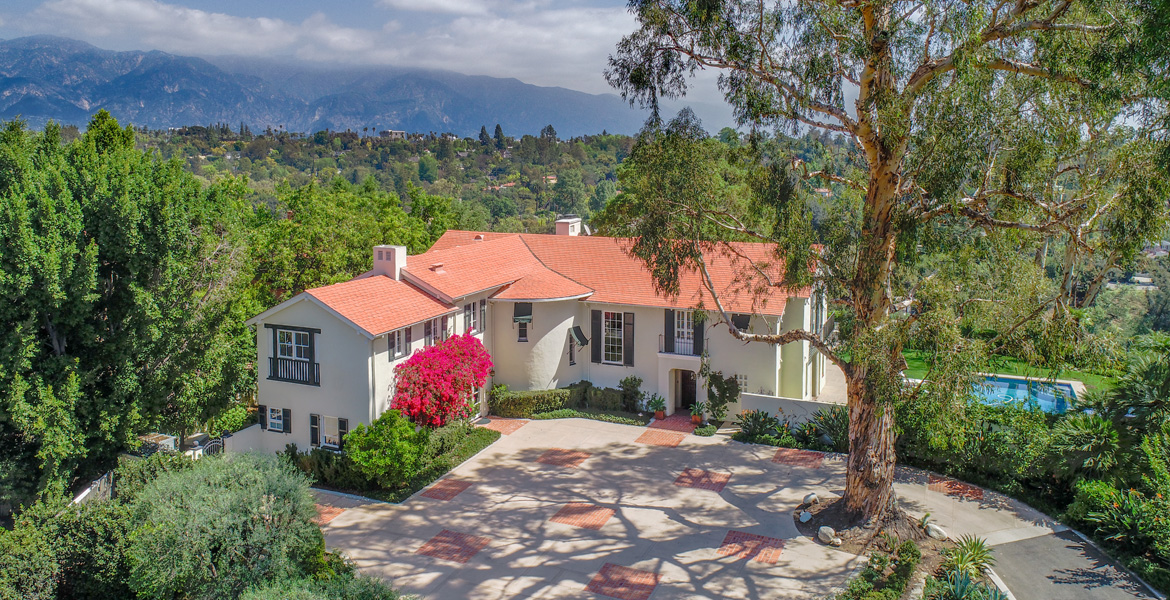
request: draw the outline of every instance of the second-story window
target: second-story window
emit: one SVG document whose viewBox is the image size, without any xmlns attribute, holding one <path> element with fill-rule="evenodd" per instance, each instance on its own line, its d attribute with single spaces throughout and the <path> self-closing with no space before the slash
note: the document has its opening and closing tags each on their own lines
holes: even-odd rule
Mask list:
<svg viewBox="0 0 1170 600">
<path fill-rule="evenodd" d="M 266 324 L 265 327 L 272 329 L 272 349 L 269 358 L 269 379 L 273 380 L 312 385 L 320 384 L 319 366 L 316 360 L 315 336 L 319 334 L 319 330 L 292 326 Z"/>
<path fill-rule="evenodd" d="M 397 330 L 388 334 L 388 355 L 391 360 L 393 360 L 406 354 L 406 345 L 403 339 L 403 330 Z"/>
<path fill-rule="evenodd" d="M 277 350 L 277 356 L 280 358 L 286 358 L 300 360 L 311 360 L 312 356 L 310 340 L 310 333 L 305 331 L 297 331 L 282 329 L 277 329 L 277 336 L 278 341 Z"/>
<path fill-rule="evenodd" d="M 474 302 L 464 305 L 464 315 L 465 333 L 473 334 L 479 331 L 477 324 L 477 315 L 476 304 Z"/>
<path fill-rule="evenodd" d="M 675 312 L 675 330 L 674 334 L 675 354 L 693 355 L 695 349 L 694 338 L 695 326 L 692 311 L 687 311 L 679 310 Z"/>
</svg>

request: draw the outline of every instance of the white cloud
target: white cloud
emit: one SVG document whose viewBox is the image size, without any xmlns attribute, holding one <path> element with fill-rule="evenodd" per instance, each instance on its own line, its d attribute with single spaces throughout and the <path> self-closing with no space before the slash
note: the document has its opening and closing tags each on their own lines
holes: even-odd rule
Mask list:
<svg viewBox="0 0 1170 600">
<path fill-rule="evenodd" d="M 378 4 L 393 9 L 406 11 L 469 15 L 487 15 L 490 11 L 490 3 L 479 0 L 379 0 Z"/>
<path fill-rule="evenodd" d="M 607 58 L 623 35 L 636 29 L 636 21 L 621 2 L 609 7 L 588 7 L 544 0 L 501 3 L 497 0 L 376 0 L 393 8 L 409 8 L 381 26 L 372 19 L 367 29 L 339 25 L 322 12 L 297 23 L 279 18 L 234 16 L 151 0 L 48 0 L 18 21 L 24 30 L 77 37 L 103 47 L 153 49 L 188 55 L 294 56 L 308 61 L 384 65 L 443 69 L 468 74 L 515 78 L 538 85 L 558 86 L 594 93 L 613 93 L 602 77 Z M 719 100 L 705 90 L 695 100 Z M 420 10 L 439 14 L 419 15 Z"/>
</svg>

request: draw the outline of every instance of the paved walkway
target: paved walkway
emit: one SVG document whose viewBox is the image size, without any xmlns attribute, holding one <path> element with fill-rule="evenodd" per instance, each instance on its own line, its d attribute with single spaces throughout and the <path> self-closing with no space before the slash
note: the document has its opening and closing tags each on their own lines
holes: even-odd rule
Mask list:
<svg viewBox="0 0 1170 600">
<path fill-rule="evenodd" d="M 800 536 L 789 515 L 810 490 L 827 497 L 843 492 L 844 456 L 736 443 L 721 436 L 701 437 L 679 432 L 577 419 L 544 421 L 492 422 L 510 433 L 435 484 L 401 504 L 365 503 L 344 497 L 332 503 L 327 492 L 318 492 L 321 505 L 344 507 L 325 524 L 327 546 L 344 551 L 365 572 L 384 577 L 402 591 L 428 598 L 502 599 L 507 598 L 682 598 L 822 598 L 844 583 L 863 560 Z M 901 467 L 895 488 L 904 507 L 917 517 L 927 513 L 954 538 L 970 532 L 996 545 L 1005 581 L 1040 579 L 1044 569 L 1076 569 L 1063 562 L 1031 558 L 1021 580 L 1003 564 L 1017 565 L 1028 556 L 1048 557 L 1047 550 L 1027 550 L 1022 557 L 1009 554 L 1023 539 L 1042 546 L 1066 529 L 1032 508 L 995 493 L 918 470 Z M 1030 587 L 1016 598 L 1081 598 L 1046 592 L 1033 594 Z"/>
</svg>

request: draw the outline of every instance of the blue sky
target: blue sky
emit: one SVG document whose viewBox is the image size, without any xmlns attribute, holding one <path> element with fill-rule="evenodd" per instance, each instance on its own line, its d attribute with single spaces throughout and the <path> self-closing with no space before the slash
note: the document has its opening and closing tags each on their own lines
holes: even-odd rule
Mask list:
<svg viewBox="0 0 1170 600">
<path fill-rule="evenodd" d="M 336 2 L 232 0 L 6 0 L 0 4 L 0 39 L 45 33 L 81 39 L 110 50 L 158 49 L 182 55 L 235 55 L 292 57 L 309 61 L 410 66 L 447 69 L 465 73 L 518 78 L 529 83 L 560 86 L 593 93 L 611 92 L 602 75 L 607 57 L 621 37 L 634 29 L 636 23 L 621 0 L 532 0 L 517 2 L 498 0 L 340 0 Z"/>
</svg>

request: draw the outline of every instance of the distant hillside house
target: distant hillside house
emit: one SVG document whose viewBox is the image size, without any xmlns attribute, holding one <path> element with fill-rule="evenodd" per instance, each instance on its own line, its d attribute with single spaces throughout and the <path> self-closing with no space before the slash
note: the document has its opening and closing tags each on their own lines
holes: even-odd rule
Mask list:
<svg viewBox="0 0 1170 600">
<path fill-rule="evenodd" d="M 379 132 L 379 136 L 386 139 L 393 140 L 406 140 L 406 131 L 390 130 L 384 130 Z"/>
<path fill-rule="evenodd" d="M 627 255 L 628 239 L 576 235 L 584 229 L 579 217 L 558 220 L 557 235 L 448 231 L 427 252 L 409 257 L 404 246 L 378 246 L 373 249 L 373 269 L 351 280 L 306 291 L 248 321 L 256 329 L 258 356 L 258 393 L 263 431 L 250 444 L 257 450 L 280 451 L 285 445 L 339 447 L 346 432 L 360 423 L 368 423 L 388 409 L 394 394 L 394 368 L 414 352 L 456 334 L 470 333 L 481 339 L 494 360 L 494 375 L 487 385 L 504 384 L 515 390 L 552 389 L 586 379 L 600 387 L 615 387 L 627 375 L 641 377 L 644 390 L 667 398 L 667 413 L 682 411 L 707 396 L 700 372 L 701 355 L 707 353 L 712 370 L 737 377 L 745 393 L 803 399 L 818 395 L 824 382 L 825 359 L 804 342 L 778 346 L 735 340 L 716 312 L 704 320 L 696 317 L 695 306 L 714 306 L 697 273 L 683 273 L 680 294 L 672 299 L 658 294 L 643 263 Z M 775 249 L 769 244 L 736 243 L 734 252 L 708 256 L 709 270 L 720 298 L 738 327 L 757 333 L 776 333 L 798 328 L 819 330 L 827 315 L 823 301 L 806 289 L 787 294 L 777 291 L 763 297 L 743 292 L 735 274 L 746 269 L 746 258 L 765 262 Z M 476 398 L 480 414 L 487 413 L 486 394 L 481 389 Z"/>
</svg>

